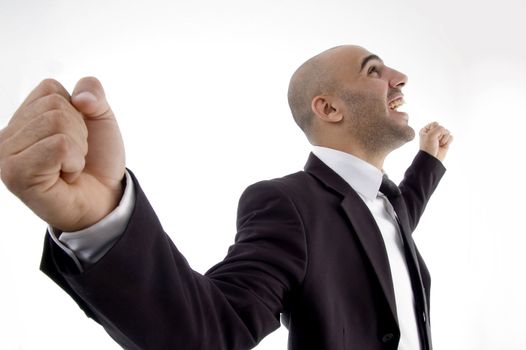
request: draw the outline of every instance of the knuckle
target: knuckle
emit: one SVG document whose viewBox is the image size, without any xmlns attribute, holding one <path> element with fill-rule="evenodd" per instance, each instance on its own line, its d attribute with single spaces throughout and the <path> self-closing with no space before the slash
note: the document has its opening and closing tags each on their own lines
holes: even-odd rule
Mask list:
<svg viewBox="0 0 526 350">
<path fill-rule="evenodd" d="M 48 94 L 52 94 L 62 90 L 63 88 L 61 84 L 56 80 L 55 79 L 48 78 L 44 80 L 40 83 L 39 87 L 44 93 Z"/>
<path fill-rule="evenodd" d="M 3 158 L 7 157 L 9 153 L 9 151 L 12 147 L 12 140 L 11 136 L 6 134 L 5 133 L 3 137 L 0 137 L 0 162 L 1 162 Z"/>
<path fill-rule="evenodd" d="M 68 152 L 69 144 L 67 135 L 60 133 L 54 135 L 50 137 L 49 144 L 50 142 L 50 148 L 58 155 L 63 155 L 67 153 Z"/>
<path fill-rule="evenodd" d="M 61 133 L 57 133 L 48 137 L 44 139 L 38 143 L 38 147 L 40 150 L 36 153 L 40 154 L 39 159 L 35 159 L 35 162 L 39 163 L 49 163 L 55 160 L 63 158 L 67 154 L 69 147 L 69 143 L 66 135 Z"/>
<path fill-rule="evenodd" d="M 43 115 L 41 116 L 44 120 L 43 122 L 47 124 L 48 124 L 49 129 L 50 128 L 54 131 L 64 131 L 66 127 L 67 121 L 65 115 L 63 111 L 58 109 L 55 109 L 50 111 Z"/>
<path fill-rule="evenodd" d="M 45 101 L 47 108 L 52 109 L 61 109 L 65 108 L 65 107 L 68 102 L 63 96 L 56 92 L 52 92 L 54 93 L 51 93 L 45 97 Z"/>
</svg>

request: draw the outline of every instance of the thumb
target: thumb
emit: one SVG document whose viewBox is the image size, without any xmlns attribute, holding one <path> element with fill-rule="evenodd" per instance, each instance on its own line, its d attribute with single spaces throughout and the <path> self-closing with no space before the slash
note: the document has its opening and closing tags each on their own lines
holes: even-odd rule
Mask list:
<svg viewBox="0 0 526 350">
<path fill-rule="evenodd" d="M 102 183 L 109 187 L 116 187 L 120 188 L 120 181 L 124 175 L 125 167 L 125 156 L 124 145 L 116 119 L 108 103 L 102 86 L 98 79 L 91 77 L 86 77 L 79 80 L 72 93 L 71 102 L 76 109 L 83 115 L 86 126 L 88 130 L 88 152 L 86 156 L 86 165 L 83 171 L 91 174 Z"/>
<path fill-rule="evenodd" d="M 77 82 L 72 94 L 71 101 L 75 108 L 86 117 L 93 118 L 106 118 L 108 117 L 113 118 L 113 113 L 107 101 L 103 87 L 99 80 L 93 77 L 84 77 Z"/>
</svg>

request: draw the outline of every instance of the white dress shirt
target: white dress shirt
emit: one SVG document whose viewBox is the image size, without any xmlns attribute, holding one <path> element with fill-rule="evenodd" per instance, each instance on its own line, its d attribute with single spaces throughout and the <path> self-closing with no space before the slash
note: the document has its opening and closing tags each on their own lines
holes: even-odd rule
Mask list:
<svg viewBox="0 0 526 350">
<path fill-rule="evenodd" d="M 401 335 L 398 350 L 420 350 L 420 345 L 412 289 L 396 215 L 391 205 L 385 196 L 379 192 L 383 174 L 380 170 L 368 163 L 350 154 L 328 148 L 315 146 L 312 151 L 318 158 L 347 182 L 360 196 L 371 212 L 381 232 L 388 256 L 395 294 L 397 314 Z M 96 224 L 81 231 L 59 233 L 49 226 L 49 232 L 54 242 L 62 248 L 76 263 L 80 271 L 94 264 L 108 252 L 124 231 L 132 214 L 135 202 L 135 189 L 130 175 L 126 171 L 126 185 L 124 193 L 118 207 Z"/>
</svg>

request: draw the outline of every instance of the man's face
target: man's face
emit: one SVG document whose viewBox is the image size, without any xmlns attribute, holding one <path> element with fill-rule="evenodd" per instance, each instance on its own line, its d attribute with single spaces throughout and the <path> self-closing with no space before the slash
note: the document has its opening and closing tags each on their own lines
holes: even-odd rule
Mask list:
<svg viewBox="0 0 526 350">
<path fill-rule="evenodd" d="M 397 110 L 403 102 L 403 95 L 401 90 L 407 81 L 407 76 L 385 65 L 381 59 L 360 47 L 351 46 L 342 48 L 335 56 L 338 66 L 336 79 L 339 83 L 337 93 L 345 105 L 344 112 L 344 120 L 351 136 L 356 138 L 371 150 L 392 150 L 415 138 L 415 132 L 408 124 L 408 114 Z"/>
</svg>

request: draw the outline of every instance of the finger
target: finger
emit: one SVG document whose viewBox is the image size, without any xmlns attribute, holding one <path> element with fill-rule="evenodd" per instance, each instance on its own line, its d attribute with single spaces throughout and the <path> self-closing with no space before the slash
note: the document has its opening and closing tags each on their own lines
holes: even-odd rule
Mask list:
<svg viewBox="0 0 526 350">
<path fill-rule="evenodd" d="M 57 94 L 61 96 L 68 101 L 70 100 L 70 96 L 66 89 L 57 81 L 53 79 L 45 79 L 36 86 L 33 90 L 26 98 L 17 111 L 14 115 L 16 115 L 19 110 L 30 104 L 34 101 L 40 98 L 48 95 Z"/>
<path fill-rule="evenodd" d="M 69 136 L 62 134 L 55 134 L 36 143 L 18 154 L 2 159 L 1 170 L 2 180 L 11 191 L 19 196 L 23 196 L 28 190 L 32 191 L 36 190 L 45 191 L 53 187 L 59 179 L 61 172 L 75 174 L 80 173 L 83 169 L 85 165 L 85 158 L 83 153 Z"/>
<path fill-rule="evenodd" d="M 435 126 L 427 132 L 427 136 L 430 138 L 438 140 L 444 133 L 446 129 L 443 127 L 439 125 L 437 125 Z"/>
<path fill-rule="evenodd" d="M 55 109 L 44 113 L 30 120 L 27 125 L 15 132 L 11 137 L 0 144 L 0 158 L 16 154 L 20 152 L 41 140 L 56 134 L 68 134 L 86 156 L 88 150 L 87 137 L 88 136 L 86 127 L 84 123 L 79 124 L 78 119 L 81 119 L 80 114 L 70 106 L 73 111 L 66 113 L 62 110 Z M 71 114 L 78 114 L 76 116 Z"/>
<path fill-rule="evenodd" d="M 27 149 L 17 155 L 19 160 L 18 163 L 20 166 L 20 174 L 27 176 L 44 175 L 61 172 L 73 173 L 82 171 L 84 164 L 84 154 L 75 143 L 68 135 L 60 134 L 55 134 L 36 143 Z"/>
<path fill-rule="evenodd" d="M 64 136 L 56 135 L 43 140 L 13 157 L 4 160 L 0 176 L 8 188 L 45 221 L 59 228 L 55 223 L 76 221 L 85 215 L 85 211 L 79 213 L 78 207 L 82 208 L 82 201 L 77 200 L 79 196 L 74 194 L 76 187 L 69 185 L 64 177 L 64 171 L 68 170 L 70 174 L 81 173 L 84 166 L 84 157 L 78 154 L 74 144 Z M 69 179 L 78 177 L 73 174 Z M 77 218 L 71 215 L 77 215 Z"/>
<path fill-rule="evenodd" d="M 85 124 L 81 114 L 71 105 L 70 101 L 60 94 L 54 93 L 40 97 L 29 104 L 20 108 L 13 118 L 8 128 L 4 137 L 10 137 L 11 135 L 24 127 L 34 119 L 52 110 L 61 110 L 71 118 L 75 119 L 78 127 L 81 128 L 85 128 Z"/>
<path fill-rule="evenodd" d="M 449 134 L 448 134 L 446 135 L 445 135 L 441 138 L 439 143 L 441 147 L 449 147 L 453 140 L 453 135 Z"/>
<path fill-rule="evenodd" d="M 435 121 L 428 124 L 421 129 L 421 132 L 426 133 L 438 126 L 439 126 L 439 123 Z"/>
<path fill-rule="evenodd" d="M 441 139 L 444 139 L 445 142 L 447 142 L 447 138 L 448 139 L 450 135 L 450 131 L 447 129 L 445 127 L 441 136 Z"/>
<path fill-rule="evenodd" d="M 448 144 L 449 136 L 450 135 L 446 134 L 442 136 L 441 136 L 439 140 L 439 145 L 440 147 L 444 147 Z"/>
<path fill-rule="evenodd" d="M 2 144 L 3 140 L 7 139 L 8 136 L 6 132 L 7 132 L 8 127 L 4 127 L 6 128 L 0 129 L 0 145 Z"/>
<path fill-rule="evenodd" d="M 99 80 L 93 77 L 87 77 L 80 79 L 76 85 L 72 94 L 72 104 L 85 116 L 91 118 L 113 118 L 113 114 L 106 98 L 104 90 Z"/>
</svg>

